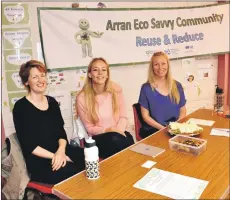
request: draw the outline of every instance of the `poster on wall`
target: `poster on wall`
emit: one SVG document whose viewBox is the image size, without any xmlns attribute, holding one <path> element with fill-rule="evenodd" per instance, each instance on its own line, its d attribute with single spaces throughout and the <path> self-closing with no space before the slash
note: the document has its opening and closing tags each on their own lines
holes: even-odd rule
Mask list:
<svg viewBox="0 0 230 200">
<path fill-rule="evenodd" d="M 10 91 L 16 91 L 25 90 L 25 88 L 21 81 L 21 79 L 19 75 L 19 71 L 7 71 L 5 72 L 6 76 L 7 90 Z"/>
<path fill-rule="evenodd" d="M 20 92 L 16 93 L 8 93 L 8 97 L 9 101 L 10 111 L 12 112 L 14 105 L 18 100 L 27 95 L 27 92 Z"/>
<path fill-rule="evenodd" d="M 30 28 L 6 28 L 8 29 L 3 29 L 2 32 L 3 45 L 3 49 L 7 49 L 24 48 L 31 48 L 32 46 L 31 37 L 31 33 Z"/>
<path fill-rule="evenodd" d="M 79 137 L 78 136 L 78 128 L 76 122 L 76 120 L 78 116 L 77 117 L 76 102 L 76 98 L 79 92 L 80 91 L 72 91 L 70 92 L 71 96 L 71 104 L 72 120 L 73 134 L 73 138 Z"/>
<path fill-rule="evenodd" d="M 204 80 L 213 79 L 213 65 L 211 64 L 199 64 L 198 67 L 198 72 L 200 80 Z"/>
<path fill-rule="evenodd" d="M 73 120 L 76 120 L 77 118 L 76 105 L 76 101 L 77 93 L 78 95 L 79 91 L 72 91 L 70 92 L 71 96 L 71 109 Z"/>
<path fill-rule="evenodd" d="M 93 8 L 88 9 L 50 8 L 39 8 L 38 12 L 41 35 L 41 40 L 43 45 L 44 57 L 46 64 L 49 69 L 62 68 L 78 68 L 87 66 L 90 61 L 93 57 L 104 57 L 111 65 L 122 65 L 132 63 L 148 62 L 152 54 L 157 51 L 165 51 L 171 59 L 176 58 L 183 58 L 193 56 L 217 53 L 229 52 L 229 4 L 216 4 L 206 6 L 179 8 L 172 8 L 168 9 L 164 8 L 132 9 L 99 9 Z"/>
<path fill-rule="evenodd" d="M 7 50 L 3 51 L 4 57 L 5 70 L 19 70 L 21 65 L 21 64 L 25 63 L 30 60 L 32 59 L 32 49 L 17 49 L 13 50 Z"/>
<path fill-rule="evenodd" d="M 186 59 L 182 59 L 181 62 L 182 69 L 186 71 L 190 71 L 192 68 L 193 70 L 197 67 L 196 66 L 195 58 L 188 58 Z"/>
<path fill-rule="evenodd" d="M 66 110 L 70 111 L 71 107 L 71 99 L 70 95 L 68 91 L 63 91 L 59 90 L 61 91 L 55 91 L 49 92 L 49 94 L 47 95 L 54 97 L 58 103 L 60 107 L 60 109 L 63 113 L 64 110 Z M 71 116 L 71 115 L 72 114 L 68 115 Z M 63 118 L 65 118 L 64 115 Z"/>
<path fill-rule="evenodd" d="M 80 70 L 76 75 L 76 89 L 79 91 L 82 89 L 85 83 L 86 79 L 86 74 L 87 76 L 86 70 L 84 70 L 80 69 Z"/>
<path fill-rule="evenodd" d="M 67 83 L 66 81 L 65 72 L 63 71 L 51 71 L 53 72 L 49 72 L 48 75 L 48 82 L 49 86 L 52 86 L 65 84 Z"/>
<path fill-rule="evenodd" d="M 2 4 L 2 25 L 6 25 L 23 24 L 29 24 L 30 17 L 29 16 L 28 8 L 28 4 L 24 4 L 18 3 L 16 4 Z"/>
<path fill-rule="evenodd" d="M 185 94 L 186 100 L 189 101 L 196 100 L 200 95 L 202 91 L 201 90 L 199 82 L 198 83 L 197 78 L 195 74 L 195 73 L 190 72 L 186 72 L 185 74 L 185 78 L 183 86 Z"/>
</svg>

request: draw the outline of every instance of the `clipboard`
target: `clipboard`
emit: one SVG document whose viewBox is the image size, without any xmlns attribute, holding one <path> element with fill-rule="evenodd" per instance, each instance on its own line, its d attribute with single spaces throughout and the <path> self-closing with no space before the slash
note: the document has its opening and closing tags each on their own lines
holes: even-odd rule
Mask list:
<svg viewBox="0 0 230 200">
<path fill-rule="evenodd" d="M 158 147 L 156 147 L 149 145 L 141 143 L 134 146 L 135 147 L 130 148 L 130 150 L 141 154 L 153 157 L 155 157 L 159 155 L 165 151 L 166 150 Z"/>
</svg>

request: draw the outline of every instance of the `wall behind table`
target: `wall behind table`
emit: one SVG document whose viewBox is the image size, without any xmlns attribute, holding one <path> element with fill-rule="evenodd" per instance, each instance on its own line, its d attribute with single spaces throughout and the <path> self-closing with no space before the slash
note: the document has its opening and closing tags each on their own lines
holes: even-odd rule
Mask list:
<svg viewBox="0 0 230 200">
<path fill-rule="evenodd" d="M 189 113 L 201 107 L 213 107 L 214 87 L 217 81 L 217 56 L 210 56 L 208 57 L 204 57 L 191 60 L 192 64 L 186 68 L 183 65 L 183 60 L 175 60 L 171 62 L 173 75 L 175 79 L 181 82 L 183 86 L 187 87 L 185 91 L 187 99 L 187 108 Z M 126 102 L 129 122 L 129 130 L 134 133 L 133 124 L 133 117 L 132 104 L 137 103 L 141 86 L 146 81 L 148 65 L 144 64 L 145 65 L 137 65 L 113 67 L 111 69 L 112 80 L 120 84 L 123 89 Z M 72 117 L 70 92 L 79 89 L 78 87 L 80 82 L 83 82 L 78 80 L 85 76 L 81 70 L 73 70 L 69 71 L 63 71 L 65 81 L 59 85 L 51 85 L 48 90 L 49 95 L 55 94 L 62 102 L 62 114 L 65 121 L 65 127 L 69 140 L 72 136 L 73 132 Z M 31 26 L 32 37 L 33 58 L 41 60 L 41 56 L 39 53 L 38 45 L 40 42 L 37 19 L 37 7 L 71 7 L 72 2 L 35 2 L 33 3 L 28 3 L 30 8 Z M 167 7 L 190 6 L 194 6 L 207 4 L 209 2 L 134 2 L 112 2 L 108 3 L 105 3 L 108 8 L 117 7 Z M 12 114 L 8 106 L 3 106 L 2 112 L 6 135 L 9 135 L 15 131 L 13 125 Z M 212 65 L 212 77 L 204 80 L 200 80 L 198 72 L 199 72 L 198 68 L 202 65 L 207 66 Z M 196 84 L 188 87 L 188 83 L 185 79 L 187 72 L 194 74 Z M 8 97 L 6 83 L 3 78 L 2 86 L 3 102 L 8 102 Z M 80 7 L 97 7 L 97 2 L 86 2 L 84 3 L 80 3 Z M 197 94 L 197 84 L 201 90 L 200 95 Z M 5 76 L 4 65 L 3 67 L 3 76 Z M 213 4 L 215 2 L 210 2 L 209 4 Z M 118 55 L 114 54 L 116 56 L 120 56 Z"/>
</svg>

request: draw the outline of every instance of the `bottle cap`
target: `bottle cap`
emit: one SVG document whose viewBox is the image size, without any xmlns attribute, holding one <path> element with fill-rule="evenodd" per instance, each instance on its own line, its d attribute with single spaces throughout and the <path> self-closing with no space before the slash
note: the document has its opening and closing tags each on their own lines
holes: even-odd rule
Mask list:
<svg viewBox="0 0 230 200">
<path fill-rule="evenodd" d="M 95 146 L 96 146 L 96 144 L 95 140 L 93 140 L 90 136 L 89 138 L 85 140 L 85 147 L 88 148 Z"/>
<path fill-rule="evenodd" d="M 218 84 L 217 86 L 216 84 L 216 94 L 223 94 L 223 89 L 219 88 Z"/>
</svg>

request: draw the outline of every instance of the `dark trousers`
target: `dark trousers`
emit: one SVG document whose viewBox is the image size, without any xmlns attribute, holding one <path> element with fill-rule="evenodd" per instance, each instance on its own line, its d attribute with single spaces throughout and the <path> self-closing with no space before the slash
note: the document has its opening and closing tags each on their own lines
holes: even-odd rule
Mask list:
<svg viewBox="0 0 230 200">
<path fill-rule="evenodd" d="M 93 138 L 96 142 L 96 144 L 99 150 L 99 157 L 102 158 L 107 158 L 112 155 L 128 147 L 133 144 L 134 144 L 134 141 L 132 136 L 129 132 L 125 131 L 125 133 L 126 137 L 116 132 L 110 132 L 97 135 L 93 136 Z"/>
<path fill-rule="evenodd" d="M 141 127 L 140 130 L 140 135 L 142 139 L 143 139 L 149 136 L 158 131 L 159 130 L 153 127 L 147 126 L 145 126 L 145 125 Z"/>
<path fill-rule="evenodd" d="M 60 182 L 76 174 L 85 169 L 84 152 L 85 151 L 81 148 L 77 147 L 73 147 L 67 144 L 66 149 L 66 155 L 74 162 L 67 162 L 65 166 L 56 171 L 52 171 L 52 168 L 51 159 L 44 159 L 44 162 L 42 162 L 40 168 L 39 172 L 35 172 L 31 173 L 31 180 L 49 184 L 55 184 Z"/>
</svg>

